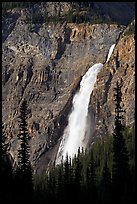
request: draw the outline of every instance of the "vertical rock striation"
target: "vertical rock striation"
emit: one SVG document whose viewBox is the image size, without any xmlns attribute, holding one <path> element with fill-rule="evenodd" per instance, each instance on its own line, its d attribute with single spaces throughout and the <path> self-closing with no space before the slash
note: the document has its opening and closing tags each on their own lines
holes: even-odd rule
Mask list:
<svg viewBox="0 0 137 204">
<path fill-rule="evenodd" d="M 41 164 L 44 163 L 43 169 L 53 160 L 56 154 L 60 138 L 67 124 L 67 120 L 72 104 L 72 98 L 79 86 L 81 78 L 92 65 L 99 62 L 104 64 L 110 46 L 116 42 L 125 27 L 114 24 L 97 24 L 83 23 L 79 24 L 71 23 L 56 23 L 52 22 L 48 23 L 43 21 L 31 25 L 28 19 L 31 14 L 31 9 L 10 9 L 2 20 L 2 72 L 2 113 L 3 121 L 6 127 L 7 139 L 9 146 L 9 150 L 14 159 L 17 160 L 18 139 L 17 141 L 18 127 L 17 118 L 19 114 L 19 106 L 24 98 L 28 101 L 29 107 L 28 127 L 31 138 L 31 160 L 34 168 L 42 170 Z M 135 71 L 134 56 L 134 36 L 126 36 L 120 39 L 109 62 L 104 67 L 99 76 L 92 95 L 89 108 L 89 116 L 94 123 L 93 132 L 94 137 L 105 134 L 106 129 L 103 127 L 107 126 L 109 134 L 112 130 L 113 124 L 113 118 L 114 104 L 112 103 L 113 95 L 113 88 L 117 79 L 122 76 L 124 83 L 122 90 L 124 103 L 126 111 L 126 123 L 129 124 L 134 121 L 134 75 Z M 58 5 L 59 1 L 50 13 L 48 10 L 48 15 L 52 17 L 52 13 L 55 8 L 62 16 L 68 12 L 70 5 L 64 2 L 64 7 Z M 36 11 L 39 11 L 39 6 L 35 5 Z M 44 5 L 40 11 L 44 13 Z M 51 8 L 49 2 L 47 9 Z"/>
</svg>

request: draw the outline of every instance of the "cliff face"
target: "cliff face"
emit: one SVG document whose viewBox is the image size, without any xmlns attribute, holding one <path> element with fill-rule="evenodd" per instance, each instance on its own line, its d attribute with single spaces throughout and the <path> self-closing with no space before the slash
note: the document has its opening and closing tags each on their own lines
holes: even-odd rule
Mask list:
<svg viewBox="0 0 137 204">
<path fill-rule="evenodd" d="M 18 124 L 17 119 L 19 112 L 19 106 L 24 98 L 28 101 L 29 114 L 28 125 L 29 131 L 31 138 L 31 160 L 34 168 L 39 169 L 41 163 L 48 165 L 51 160 L 54 159 L 57 151 L 59 140 L 67 123 L 67 118 L 71 108 L 72 97 L 79 87 L 79 83 L 82 77 L 89 67 L 98 62 L 104 63 L 110 47 L 119 37 L 120 33 L 124 30 L 124 26 L 102 24 L 90 25 L 92 24 L 57 23 L 45 23 L 33 25 L 34 29 L 30 31 L 30 25 L 26 20 L 25 14 L 30 15 L 25 11 L 20 10 L 16 10 L 9 11 L 7 16 L 3 20 L 3 43 L 2 47 L 3 51 L 2 58 L 2 108 L 3 122 L 5 123 L 8 143 L 10 152 L 13 158 L 17 159 L 17 149 L 19 145 L 17 137 L 18 129 Z M 109 63 L 105 64 L 103 70 L 99 73 L 97 82 L 91 98 L 89 109 L 89 113 L 95 123 L 95 130 L 92 136 L 93 138 L 100 135 L 102 136 L 106 131 L 111 133 L 112 131 L 114 112 L 113 93 L 113 88 L 117 79 L 122 76 L 124 82 L 122 90 L 123 94 L 123 100 L 126 111 L 126 123 L 129 124 L 134 120 L 134 73 L 135 67 L 134 60 L 134 36 L 130 36 L 120 39 L 116 47 Z M 68 8 L 66 3 L 66 9 Z"/>
<path fill-rule="evenodd" d="M 116 46 L 110 60 L 107 64 L 105 64 L 103 69 L 98 75 L 97 83 L 96 84 L 91 98 L 89 110 L 95 115 L 96 127 L 95 137 L 101 137 L 107 135 L 112 134 L 114 123 L 114 113 L 115 109 L 114 96 L 114 89 L 116 85 L 117 80 L 121 81 L 121 78 L 123 82 L 122 91 L 122 96 L 123 108 L 125 111 L 125 125 L 129 126 L 134 122 L 135 104 L 135 46 L 134 35 L 129 35 L 131 36 L 127 36 L 121 37 Z"/>
</svg>

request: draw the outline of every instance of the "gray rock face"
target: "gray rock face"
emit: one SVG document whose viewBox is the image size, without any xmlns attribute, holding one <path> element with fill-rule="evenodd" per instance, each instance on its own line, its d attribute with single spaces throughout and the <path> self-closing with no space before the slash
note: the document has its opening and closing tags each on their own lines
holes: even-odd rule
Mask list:
<svg viewBox="0 0 137 204">
<path fill-rule="evenodd" d="M 28 125 L 29 131 L 31 138 L 31 160 L 35 170 L 40 171 L 53 161 L 56 155 L 59 142 L 64 129 L 67 124 L 67 118 L 71 108 L 72 98 L 79 87 L 79 83 L 82 77 L 89 67 L 98 62 L 105 63 L 110 46 L 115 43 L 121 33 L 124 29 L 124 26 L 101 24 L 92 25 L 90 24 L 76 24 L 66 23 L 60 24 L 48 23 L 50 24 L 42 23 L 38 25 L 38 30 L 30 31 L 29 23 L 24 19 L 24 13 L 12 11 L 2 22 L 8 21 L 6 25 L 3 24 L 3 43 L 2 47 L 3 51 L 2 60 L 2 111 L 3 121 L 6 127 L 7 139 L 9 146 L 10 152 L 14 159 L 17 160 L 17 151 L 19 144 L 17 139 L 18 127 L 17 116 L 18 118 L 20 104 L 24 98 L 28 101 L 29 114 Z M 105 120 L 104 124 L 108 125 L 106 117 L 105 107 L 108 106 L 108 97 L 104 103 L 100 92 L 105 92 L 105 88 L 97 83 L 89 109 L 89 114 L 93 117 L 92 113 L 96 111 L 97 97 L 99 97 L 100 107 L 103 106 L 102 113 L 103 117 L 96 113 L 97 121 L 96 130 L 103 135 L 105 130 L 99 128 L 99 120 Z M 102 71 L 98 78 L 99 84 L 104 84 L 103 80 L 107 80 L 111 82 L 117 72 L 113 73 Z M 18 13 L 17 18 L 14 18 L 14 25 L 12 28 L 8 25 L 14 13 Z M 118 58 L 119 66 L 126 66 L 121 62 L 122 58 Z M 108 89 L 105 94 L 110 94 Z M 40 166 L 44 161 L 44 167 Z M 129 64 L 131 60 L 125 63 Z M 132 68 L 134 69 L 134 64 L 132 64 Z M 130 108 L 128 117 L 132 108 Z M 112 70 L 117 68 L 111 67 Z M 106 113 L 111 112 L 111 109 Z M 66 10 L 68 8 L 66 3 Z M 134 83 L 132 81 L 131 87 Z M 112 129 L 110 126 L 110 133 Z M 129 107 L 130 101 L 127 106 Z M 105 70 L 107 69 L 105 64 Z"/>
</svg>

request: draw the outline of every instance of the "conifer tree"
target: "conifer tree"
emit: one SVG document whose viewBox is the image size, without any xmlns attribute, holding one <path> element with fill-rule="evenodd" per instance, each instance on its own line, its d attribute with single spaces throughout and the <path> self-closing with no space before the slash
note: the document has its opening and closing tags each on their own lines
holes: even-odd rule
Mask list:
<svg viewBox="0 0 137 204">
<path fill-rule="evenodd" d="M 115 93 L 114 95 L 115 99 L 115 124 L 113 136 L 113 158 L 112 175 L 113 187 L 114 199 L 116 199 L 118 201 L 122 201 L 122 197 L 127 194 L 128 180 L 129 178 L 127 177 L 130 177 L 129 172 L 129 167 L 128 160 L 129 162 L 128 154 L 125 142 L 123 135 L 124 126 L 123 122 L 124 116 L 123 118 L 123 113 L 124 111 L 121 104 L 122 102 L 122 94 L 121 90 L 122 86 L 122 79 L 121 82 L 118 82 L 117 80 L 116 88 L 114 89 Z"/>
<path fill-rule="evenodd" d="M 66 158 L 64 164 L 64 185 L 65 195 L 67 195 L 69 188 L 69 184 L 70 186 L 69 182 L 70 184 L 70 169 L 68 155 L 67 153 Z"/>
<path fill-rule="evenodd" d="M 28 112 L 27 108 L 27 104 L 26 100 L 24 100 L 21 105 L 20 108 L 19 123 L 19 131 L 18 138 L 20 141 L 20 148 L 18 151 L 18 167 L 16 171 L 15 181 L 17 185 L 17 191 L 19 187 L 20 188 L 20 192 L 18 192 L 18 197 L 23 199 L 27 199 L 27 200 L 31 199 L 33 189 L 32 182 L 32 169 L 30 161 L 30 148 L 29 143 L 30 137 L 28 133 L 27 120 Z"/>
<path fill-rule="evenodd" d="M 107 162 L 106 160 L 103 168 L 101 183 L 101 190 L 100 188 L 101 192 L 101 201 L 107 203 L 105 202 L 110 202 L 111 200 L 111 176 L 110 171 L 107 164 Z"/>
<path fill-rule="evenodd" d="M 95 202 L 97 198 L 97 194 L 96 183 L 96 178 L 95 165 L 93 155 L 93 150 L 91 150 L 90 155 L 90 160 L 89 164 L 87 168 L 87 180 L 86 178 L 87 185 L 87 189 L 88 197 L 89 201 L 91 201 Z"/>
<path fill-rule="evenodd" d="M 74 201 L 78 202 L 76 201 L 80 200 L 81 190 L 81 171 L 82 165 L 80 159 L 80 148 L 79 147 L 78 152 L 77 156 L 75 153 L 72 163 L 73 175 L 74 176 L 73 179 L 73 188 L 74 192 L 73 193 L 75 197 L 73 198 L 77 199 Z"/>
<path fill-rule="evenodd" d="M 57 197 L 59 201 L 63 201 L 64 197 L 64 190 L 65 192 L 64 185 L 64 167 L 63 160 L 62 160 L 60 165 L 58 167 L 57 182 Z"/>
</svg>

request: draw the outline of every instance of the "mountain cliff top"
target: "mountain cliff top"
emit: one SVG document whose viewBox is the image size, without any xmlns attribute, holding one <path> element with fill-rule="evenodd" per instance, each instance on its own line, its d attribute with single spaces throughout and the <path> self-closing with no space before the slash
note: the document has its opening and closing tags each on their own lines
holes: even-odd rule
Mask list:
<svg viewBox="0 0 137 204">
<path fill-rule="evenodd" d="M 110 23 L 115 22 L 119 24 L 126 25 L 134 18 L 135 14 L 135 2 L 36 2 L 2 2 L 2 12 L 3 16 L 8 12 L 12 10 L 14 12 L 21 13 L 26 15 L 26 9 L 28 13 L 32 13 L 31 14 L 37 22 L 48 21 L 56 21 L 54 22 L 62 21 L 66 20 L 68 22 L 70 21 L 74 23 L 77 22 L 77 23 L 88 22 L 92 23 L 99 22 L 105 22 Z"/>
</svg>

